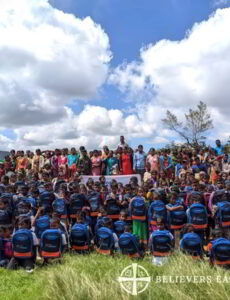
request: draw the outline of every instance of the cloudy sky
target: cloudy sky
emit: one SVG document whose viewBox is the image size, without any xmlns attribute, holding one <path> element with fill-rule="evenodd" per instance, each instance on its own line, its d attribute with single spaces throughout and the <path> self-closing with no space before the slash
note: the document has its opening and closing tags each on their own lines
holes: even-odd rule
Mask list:
<svg viewBox="0 0 230 300">
<path fill-rule="evenodd" d="M 225 142 L 230 135 L 230 36 L 230 0 L 144 0 L 140 1 L 124 0 L 0 0 L 0 150 L 15 148 L 25 149 L 67 147 L 84 145 L 89 149 L 100 148 L 106 144 L 113 148 L 118 144 L 120 135 L 124 135 L 132 147 L 142 143 L 147 150 L 150 146 L 159 147 L 173 140 L 179 141 L 178 137 L 162 127 L 161 120 L 168 108 L 180 116 L 190 107 L 194 107 L 201 100 L 207 103 L 213 118 L 215 128 L 208 137 L 208 143 L 212 144 L 217 136 Z"/>
</svg>

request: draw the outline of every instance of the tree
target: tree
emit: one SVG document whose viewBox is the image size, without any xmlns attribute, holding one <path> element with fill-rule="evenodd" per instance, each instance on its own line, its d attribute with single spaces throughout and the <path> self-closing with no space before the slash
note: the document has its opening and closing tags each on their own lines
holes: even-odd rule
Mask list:
<svg viewBox="0 0 230 300">
<path fill-rule="evenodd" d="M 206 104 L 201 101 L 200 102 L 195 109 L 189 109 L 189 112 L 186 114 L 185 112 L 185 121 L 183 122 L 179 121 L 176 115 L 167 110 L 166 117 L 162 121 L 165 127 L 175 132 L 185 140 L 189 145 L 193 145 L 196 147 L 204 142 L 206 138 L 205 133 L 209 130 L 213 128 L 213 122 L 211 116 L 208 111 Z"/>
</svg>

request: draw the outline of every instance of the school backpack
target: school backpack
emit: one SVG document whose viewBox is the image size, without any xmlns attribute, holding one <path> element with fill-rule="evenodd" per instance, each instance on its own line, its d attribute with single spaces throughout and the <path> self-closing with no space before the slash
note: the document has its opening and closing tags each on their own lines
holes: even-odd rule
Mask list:
<svg viewBox="0 0 230 300">
<path fill-rule="evenodd" d="M 70 239 L 71 247 L 73 250 L 80 251 L 89 250 L 90 240 L 90 236 L 88 228 L 88 226 L 84 224 L 75 224 L 72 228 L 70 235 Z"/>
<path fill-rule="evenodd" d="M 130 257 L 140 257 L 140 246 L 136 236 L 130 233 L 122 233 L 119 239 L 119 246 L 121 250 L 122 254 L 128 255 Z"/>
<path fill-rule="evenodd" d="M 11 225 L 12 221 L 12 218 L 10 212 L 6 209 L 4 210 L 0 210 L 0 226 L 2 227 L 6 226 Z"/>
<path fill-rule="evenodd" d="M 36 219 L 35 227 L 35 231 L 37 238 L 39 238 L 40 239 L 43 232 L 49 229 L 50 229 L 50 220 L 49 216 L 45 215 L 46 216 L 41 216 L 40 218 Z"/>
<path fill-rule="evenodd" d="M 220 238 L 212 242 L 211 259 L 214 264 L 221 265 L 230 265 L 230 241 L 224 238 Z"/>
<path fill-rule="evenodd" d="M 144 199 L 143 197 L 135 197 L 135 198 L 131 203 L 131 207 L 132 219 L 135 220 L 139 220 L 143 221 L 146 220 L 146 208 L 145 204 Z"/>
<path fill-rule="evenodd" d="M 96 239 L 97 243 L 96 244 L 97 248 L 97 252 L 104 254 L 112 254 L 112 250 L 114 249 L 114 244 L 113 231 L 106 227 L 100 227 L 96 233 Z"/>
<path fill-rule="evenodd" d="M 169 231 L 165 230 L 159 230 L 152 232 L 152 246 L 151 244 L 152 254 L 154 256 L 163 256 L 161 257 L 169 256 L 171 253 L 173 247 L 172 243 L 172 239 L 170 234 Z"/>
<path fill-rule="evenodd" d="M 157 218 L 163 218 L 165 221 L 166 215 L 166 211 L 165 206 L 163 202 L 159 200 L 155 200 L 157 201 L 153 201 L 148 210 L 148 220 L 150 224 L 155 225 L 156 225 Z"/>
<path fill-rule="evenodd" d="M 91 210 L 90 216 L 91 215 L 93 217 L 97 216 L 99 211 L 100 205 L 100 193 L 98 192 L 90 192 L 87 197 L 90 204 Z"/>
<path fill-rule="evenodd" d="M 60 230 L 58 229 L 48 229 L 43 232 L 41 236 L 40 247 L 40 253 L 41 257 L 46 258 L 57 258 L 61 256 L 62 246 L 62 235 Z"/>
<path fill-rule="evenodd" d="M 122 234 L 124 233 L 125 224 L 127 224 L 123 221 L 121 220 L 117 220 L 119 221 L 114 222 L 114 230 L 118 237 Z"/>
<path fill-rule="evenodd" d="M 177 209 L 179 210 L 169 211 L 168 212 L 168 223 L 170 227 L 170 229 L 175 230 L 181 229 L 186 222 L 186 212 L 183 210 L 181 210 Z"/>
<path fill-rule="evenodd" d="M 53 201 L 55 200 L 55 196 L 54 196 L 53 192 L 46 192 L 46 191 L 40 194 L 40 206 L 42 206 L 46 209 L 44 210 L 51 208 L 52 206 Z"/>
<path fill-rule="evenodd" d="M 12 238 L 12 243 L 13 255 L 15 258 L 26 259 L 34 257 L 36 254 L 33 250 L 33 239 L 32 232 L 29 230 L 25 229 L 21 229 L 16 231 Z"/>
<path fill-rule="evenodd" d="M 108 195 L 107 198 L 108 202 L 107 200 L 107 214 L 109 218 L 114 219 L 119 219 L 120 209 L 119 205 L 117 205 L 116 201 L 117 200 L 110 197 L 112 196 Z"/>
<path fill-rule="evenodd" d="M 226 201 L 222 202 L 217 203 L 217 210 L 216 219 L 218 223 L 219 223 L 221 227 L 230 227 L 230 202 Z"/>
<path fill-rule="evenodd" d="M 58 214 L 60 214 L 62 218 L 66 217 L 67 215 L 67 210 L 65 202 L 66 201 L 62 198 L 58 198 L 54 200 L 52 204 L 53 210 L 55 212 Z"/>
<path fill-rule="evenodd" d="M 85 201 L 86 199 L 84 194 L 75 193 L 71 195 L 70 200 L 70 217 L 72 218 L 76 218 L 76 214 L 80 211 L 81 211 L 84 206 Z"/>
<path fill-rule="evenodd" d="M 202 244 L 200 236 L 197 234 L 192 232 L 190 233 L 185 234 L 180 242 L 180 246 L 181 250 L 189 254 L 194 256 L 198 256 L 201 254 L 202 250 Z"/>
<path fill-rule="evenodd" d="M 193 225 L 195 229 L 203 229 L 207 228 L 208 221 L 208 217 L 206 208 L 202 204 L 198 203 L 194 203 L 196 204 L 192 204 L 189 210 L 188 217 L 188 222 Z"/>
<path fill-rule="evenodd" d="M 104 227 L 105 223 L 109 221 L 109 218 L 107 217 L 99 217 L 97 220 L 95 228 L 95 232 L 97 232 L 99 228 Z"/>
</svg>

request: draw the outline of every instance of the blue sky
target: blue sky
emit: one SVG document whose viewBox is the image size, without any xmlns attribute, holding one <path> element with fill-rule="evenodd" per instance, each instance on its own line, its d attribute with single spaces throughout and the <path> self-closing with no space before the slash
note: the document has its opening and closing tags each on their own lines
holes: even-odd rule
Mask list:
<svg viewBox="0 0 230 300">
<path fill-rule="evenodd" d="M 83 18 L 89 16 L 97 23 L 101 25 L 109 37 L 113 58 L 111 62 L 113 68 L 124 62 L 128 63 L 139 59 L 140 49 L 149 44 L 154 44 L 160 40 L 164 39 L 171 40 L 179 40 L 183 39 L 186 33 L 196 22 L 200 22 L 207 19 L 217 8 L 214 4 L 214 0 L 143 0 L 141 1 L 131 0 L 69 0 L 65 1 L 61 0 L 51 0 L 50 2 L 53 6 L 66 12 L 71 13 L 78 17 Z M 113 108 L 124 110 L 133 105 L 126 102 L 126 95 L 113 86 L 105 84 L 100 94 L 97 98 L 93 99 L 93 103 L 110 109 Z M 133 145 L 141 143 L 148 148 L 152 146 L 147 139 L 132 139 Z M 78 113 L 82 110 L 85 103 L 78 102 L 77 104 L 70 106 Z M 159 147 L 163 146 L 163 143 L 156 146 Z"/>
<path fill-rule="evenodd" d="M 146 149 L 153 146 L 158 148 L 173 140 L 179 141 L 178 137 L 163 128 L 161 121 L 167 109 L 182 117 L 189 107 L 193 107 L 201 100 L 207 103 L 214 121 L 215 129 L 209 137 L 208 143 L 212 144 L 217 136 L 224 141 L 230 136 L 229 101 L 230 86 L 228 82 L 230 71 L 230 42 L 228 31 L 230 15 L 230 0 L 43 0 L 4 0 L 0 14 L 0 36 L 0 88 L 0 142 L 5 150 L 12 147 L 35 148 L 51 148 L 84 144 L 89 148 L 100 148 L 104 143 L 115 147 L 122 133 L 127 137 L 132 147 L 142 143 Z"/>
</svg>

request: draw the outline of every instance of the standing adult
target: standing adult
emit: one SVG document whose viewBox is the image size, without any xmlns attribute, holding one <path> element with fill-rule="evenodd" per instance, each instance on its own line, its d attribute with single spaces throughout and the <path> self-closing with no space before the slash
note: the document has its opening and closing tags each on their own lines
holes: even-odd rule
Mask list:
<svg viewBox="0 0 230 300">
<path fill-rule="evenodd" d="M 146 160 L 146 155 L 143 149 L 143 146 L 141 145 L 138 146 L 138 150 L 134 155 L 134 159 L 133 168 L 137 174 L 141 175 L 141 178 L 142 180 L 145 172 Z"/>
</svg>

